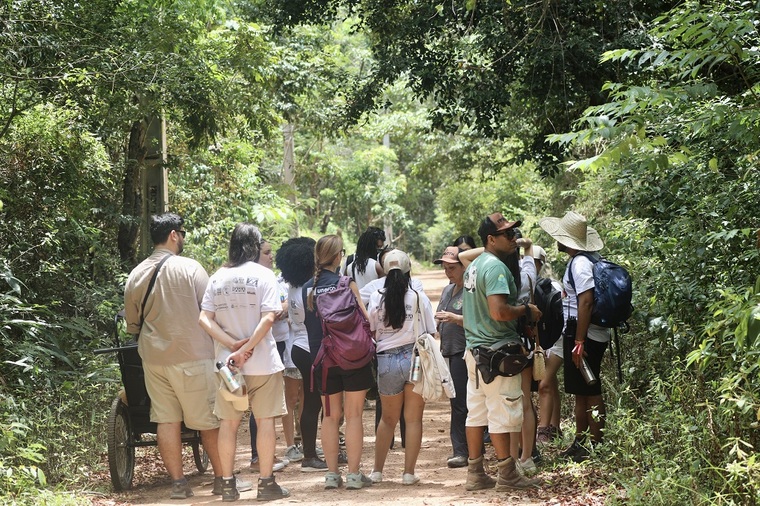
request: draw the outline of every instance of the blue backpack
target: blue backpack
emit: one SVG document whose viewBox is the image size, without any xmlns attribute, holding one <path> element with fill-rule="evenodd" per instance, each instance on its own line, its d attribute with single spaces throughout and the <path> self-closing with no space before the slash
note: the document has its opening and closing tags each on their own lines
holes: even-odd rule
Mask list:
<svg viewBox="0 0 760 506">
<path fill-rule="evenodd" d="M 615 328 L 625 323 L 630 317 L 633 312 L 632 299 L 632 280 L 627 270 L 618 264 L 595 256 L 585 252 L 579 252 L 593 263 L 594 295 L 594 307 L 591 317 L 591 323 L 606 328 Z M 575 258 L 574 256 L 568 268 L 570 285 L 575 289 L 575 284 L 572 273 L 572 263 Z"/>
</svg>

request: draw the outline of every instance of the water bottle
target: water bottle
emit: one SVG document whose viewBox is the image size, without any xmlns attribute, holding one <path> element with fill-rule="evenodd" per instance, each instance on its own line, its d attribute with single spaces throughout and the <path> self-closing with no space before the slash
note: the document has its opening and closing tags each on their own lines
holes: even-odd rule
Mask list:
<svg viewBox="0 0 760 506">
<path fill-rule="evenodd" d="M 598 381 L 590 367 L 584 357 L 582 360 L 580 371 L 585 382 L 589 385 L 595 385 Z"/>
<path fill-rule="evenodd" d="M 215 364 L 220 373 L 225 384 L 229 391 L 234 392 L 241 388 L 240 382 L 238 380 L 236 376 L 224 362 L 220 361 Z"/>
<path fill-rule="evenodd" d="M 419 355 L 416 351 L 412 364 L 410 375 L 410 381 L 414 382 L 420 380 L 421 364 L 421 360 Z"/>
</svg>

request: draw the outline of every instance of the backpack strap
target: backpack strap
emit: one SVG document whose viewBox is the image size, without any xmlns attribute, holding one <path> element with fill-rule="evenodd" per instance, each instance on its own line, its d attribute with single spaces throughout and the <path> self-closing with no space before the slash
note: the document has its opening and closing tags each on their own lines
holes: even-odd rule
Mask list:
<svg viewBox="0 0 760 506">
<path fill-rule="evenodd" d="M 593 264 L 597 263 L 600 259 L 595 257 L 594 255 L 588 252 L 577 252 L 579 253 L 572 257 L 568 266 L 568 272 L 570 285 L 572 286 L 574 291 L 576 291 L 576 287 L 573 276 L 572 271 L 572 264 L 579 254 L 589 259 Z"/>
<path fill-rule="evenodd" d="M 157 265 L 153 273 L 148 286 L 141 305 L 140 323 L 139 326 L 142 327 L 144 320 L 144 316 L 145 308 L 147 301 L 148 297 L 152 291 L 156 281 L 158 273 L 163 265 L 173 254 L 169 253 L 163 257 Z M 135 339 L 136 341 L 139 337 L 139 332 Z"/>
</svg>

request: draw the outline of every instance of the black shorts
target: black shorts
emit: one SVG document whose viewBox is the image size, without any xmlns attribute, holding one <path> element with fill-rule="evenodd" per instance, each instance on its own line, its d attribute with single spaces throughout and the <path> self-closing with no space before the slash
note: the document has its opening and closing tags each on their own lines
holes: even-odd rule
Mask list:
<svg viewBox="0 0 760 506">
<path fill-rule="evenodd" d="M 587 354 L 586 359 L 591 369 L 599 380 L 593 385 L 588 385 L 583 378 L 580 371 L 575 365 L 572 360 L 572 351 L 575 345 L 575 336 L 564 336 L 563 350 L 564 354 L 564 389 L 566 393 L 577 395 L 589 396 L 602 395 L 600 372 L 602 359 L 605 351 L 608 346 L 608 342 L 598 342 L 587 338 L 584 345 L 584 349 Z"/>
<path fill-rule="evenodd" d="M 349 392 L 367 390 L 375 386 L 375 377 L 373 372 L 372 361 L 366 365 L 358 369 L 346 370 L 336 367 L 329 368 L 326 385 L 326 389 L 323 390 L 322 377 L 322 367 L 317 365 L 314 369 L 314 387 L 320 391 L 321 395 L 330 395 L 346 391 Z"/>
</svg>

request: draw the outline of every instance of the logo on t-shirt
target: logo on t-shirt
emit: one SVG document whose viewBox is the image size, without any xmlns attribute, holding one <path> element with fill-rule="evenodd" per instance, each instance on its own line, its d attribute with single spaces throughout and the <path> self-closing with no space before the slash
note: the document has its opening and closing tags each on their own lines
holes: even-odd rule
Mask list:
<svg viewBox="0 0 760 506">
<path fill-rule="evenodd" d="M 464 289 L 468 292 L 473 294 L 476 290 L 477 267 L 475 265 L 471 265 L 465 273 L 464 282 Z"/>
</svg>

